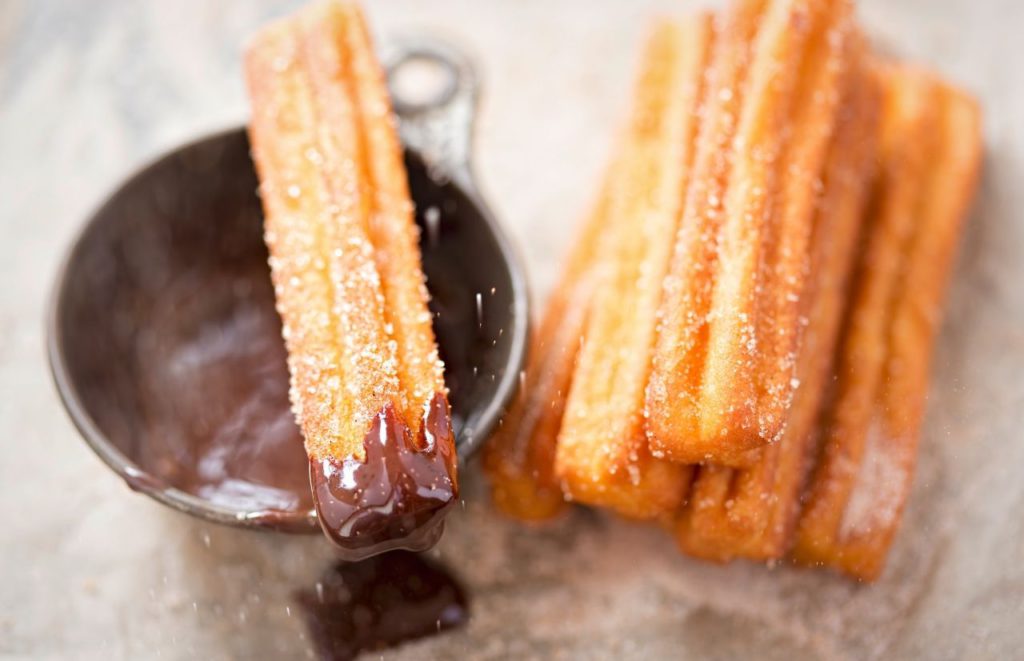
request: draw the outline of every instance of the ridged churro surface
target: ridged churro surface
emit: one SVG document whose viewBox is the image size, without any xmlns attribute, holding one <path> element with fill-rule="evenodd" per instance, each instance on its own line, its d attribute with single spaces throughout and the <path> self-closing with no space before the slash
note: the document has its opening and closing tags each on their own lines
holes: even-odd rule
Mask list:
<svg viewBox="0 0 1024 661">
<path fill-rule="evenodd" d="M 910 491 L 926 394 L 931 351 L 941 314 L 941 303 L 963 219 L 973 195 L 980 163 L 980 114 L 971 98 L 923 71 L 895 65 L 884 72 L 885 101 L 882 119 L 881 176 L 875 192 L 874 213 L 868 220 L 868 235 L 848 313 L 846 333 L 837 359 L 836 392 L 824 421 L 824 442 L 799 523 L 795 556 L 801 563 L 829 565 L 858 578 L 871 580 L 879 576 Z"/>
<path fill-rule="evenodd" d="M 548 301 L 540 328 L 532 339 L 530 356 L 517 397 L 484 451 L 484 466 L 491 483 L 493 502 L 505 514 L 525 521 L 541 521 L 559 515 L 567 505 L 554 469 L 556 443 L 564 412 L 566 396 L 570 387 L 593 293 L 598 263 L 598 246 L 606 232 L 616 169 L 612 163 L 593 209 L 581 228 L 560 279 Z"/>
<path fill-rule="evenodd" d="M 689 468 L 652 457 L 644 434 L 643 395 L 648 378 L 662 286 L 689 171 L 702 89 L 704 64 L 711 37 L 710 17 L 702 16 L 678 23 L 665 22 L 658 26 L 648 44 L 624 148 L 624 159 L 612 188 L 607 230 L 601 245 L 601 261 L 579 355 L 557 444 L 556 469 L 566 492 L 572 499 L 591 504 L 606 505 L 632 517 L 650 517 L 671 510 L 680 500 L 688 482 Z"/>
<path fill-rule="evenodd" d="M 778 560 L 793 551 L 799 561 L 831 565 L 862 579 L 878 576 L 910 487 L 942 288 L 956 243 L 959 224 L 972 194 L 980 157 L 979 112 L 967 96 L 929 73 L 878 61 L 856 21 L 852 0 L 736 0 L 714 17 L 660 26 L 648 43 L 634 99 L 633 116 L 599 206 L 583 234 L 551 303 L 521 399 L 486 460 L 500 509 L 522 519 L 546 518 L 564 509 L 563 497 L 636 518 L 650 518 L 669 528 L 682 550 L 700 558 Z"/>
<path fill-rule="evenodd" d="M 800 383 L 790 406 L 782 439 L 764 450 L 757 462 L 749 468 L 737 469 L 707 465 L 698 469 L 688 505 L 681 513 L 676 526 L 676 537 L 682 547 L 692 554 L 719 561 L 738 556 L 759 559 L 775 559 L 787 552 L 798 507 L 798 500 L 808 461 L 808 451 L 816 435 L 817 418 L 830 371 L 831 361 L 841 321 L 852 263 L 875 159 L 878 93 L 874 78 L 864 67 L 859 37 L 852 35 L 853 59 L 845 76 L 842 105 L 817 187 L 824 192 L 817 204 L 810 246 L 812 278 L 801 309 L 807 320 L 795 374 Z"/>
<path fill-rule="evenodd" d="M 647 397 L 648 429 L 653 449 L 676 461 L 747 467 L 759 458 L 756 450 L 782 438 L 789 407 L 797 387 L 796 365 L 804 326 L 814 206 L 821 193 L 821 167 L 839 107 L 844 77 L 849 68 L 852 9 L 848 0 L 781 0 L 767 3 L 740 2 L 725 12 L 724 40 L 711 68 L 713 106 L 702 129 L 705 139 L 699 142 L 698 165 L 688 197 L 662 310 L 663 322 Z"/>
<path fill-rule="evenodd" d="M 305 441 L 321 524 L 334 540 L 358 556 L 397 545 L 426 545 L 411 539 L 418 529 L 430 529 L 430 542 L 437 538 L 440 516 L 456 498 L 454 446 L 441 364 L 433 336 L 407 182 L 382 71 L 376 61 L 361 12 L 353 2 L 334 0 L 316 3 L 258 33 L 246 54 L 246 69 L 253 109 L 250 133 L 266 216 L 265 234 L 292 379 L 291 398 Z"/>
<path fill-rule="evenodd" d="M 646 430 L 652 451 L 675 461 L 697 463 L 708 458 L 707 446 L 701 442 L 702 401 L 701 391 L 708 340 L 708 318 L 715 281 L 719 236 L 724 212 L 723 205 L 732 165 L 731 154 L 745 90 L 744 83 L 752 48 L 751 42 L 757 31 L 766 3 L 760 0 L 740 0 L 715 18 L 715 42 L 706 73 L 707 86 L 689 182 L 685 190 L 684 204 L 669 268 L 663 283 L 664 292 L 659 311 L 659 328 L 645 401 Z"/>
</svg>

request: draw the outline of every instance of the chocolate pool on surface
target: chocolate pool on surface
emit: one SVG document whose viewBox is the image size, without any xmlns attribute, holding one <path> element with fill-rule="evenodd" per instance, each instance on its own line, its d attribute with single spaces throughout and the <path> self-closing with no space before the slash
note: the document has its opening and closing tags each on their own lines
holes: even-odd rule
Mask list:
<svg viewBox="0 0 1024 661">
<path fill-rule="evenodd" d="M 352 659 L 362 651 L 375 651 L 395 646 L 403 642 L 435 634 L 464 624 L 469 618 L 468 602 L 464 591 L 457 581 L 444 567 L 421 554 L 396 551 L 355 563 L 341 562 L 328 569 L 313 588 L 297 592 L 296 598 L 304 613 L 315 650 L 321 658 L 339 661 Z"/>
</svg>

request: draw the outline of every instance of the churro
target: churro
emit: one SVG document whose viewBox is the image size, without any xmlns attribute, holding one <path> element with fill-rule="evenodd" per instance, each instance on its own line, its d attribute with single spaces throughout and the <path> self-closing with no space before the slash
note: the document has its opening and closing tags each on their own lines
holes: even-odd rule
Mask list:
<svg viewBox="0 0 1024 661">
<path fill-rule="evenodd" d="M 911 487 L 927 387 L 931 349 L 937 333 L 943 295 L 963 220 L 975 189 L 981 154 L 980 114 L 972 98 L 921 70 L 894 66 L 885 70 L 881 142 L 881 169 L 854 292 L 850 300 L 844 338 L 837 357 L 836 388 L 824 420 L 823 445 L 799 521 L 794 556 L 802 563 L 831 566 L 862 580 L 874 580 L 881 573 Z"/>
<path fill-rule="evenodd" d="M 803 323 L 800 312 L 808 278 L 813 207 L 819 193 L 815 184 L 838 106 L 838 80 L 848 56 L 828 55 L 852 28 L 849 0 L 777 0 L 765 3 L 739 2 L 725 14 L 726 40 L 712 65 L 712 98 L 717 100 L 702 129 L 698 166 L 690 190 L 662 306 L 662 326 L 647 396 L 648 430 L 652 449 L 676 461 L 747 467 L 759 458 L 758 448 L 781 439 L 796 386 L 795 371 Z"/>
<path fill-rule="evenodd" d="M 567 505 L 554 469 L 556 443 L 590 305 L 598 262 L 597 253 L 601 238 L 606 233 L 615 171 L 614 163 L 610 168 L 595 205 L 578 235 L 558 284 L 550 295 L 539 330 L 532 339 L 529 362 L 522 378 L 518 395 L 484 450 L 483 464 L 491 484 L 492 499 L 497 507 L 507 515 L 526 521 L 539 521 L 556 517 Z"/>
<path fill-rule="evenodd" d="M 646 519 L 672 510 L 681 500 L 689 480 L 689 467 L 652 457 L 644 432 L 643 404 L 657 324 L 657 311 L 689 172 L 703 87 L 703 73 L 712 35 L 710 17 L 703 15 L 677 23 L 661 23 L 648 44 L 626 141 L 623 165 L 614 182 L 596 284 L 557 444 L 556 470 L 566 494 L 575 501 L 611 507 L 628 516 Z"/>
<path fill-rule="evenodd" d="M 325 532 L 353 558 L 396 547 L 425 548 L 438 539 L 443 514 L 457 499 L 455 450 L 443 373 L 433 334 L 406 177 L 382 71 L 376 62 L 362 13 L 353 2 L 335 0 L 315 4 L 260 31 L 246 53 L 246 69 L 253 110 L 250 134 L 266 217 L 265 235 L 292 380 L 291 400 L 305 439 L 318 515 Z"/>
<path fill-rule="evenodd" d="M 796 366 L 796 377 L 800 382 L 790 407 L 782 440 L 766 448 L 754 466 L 742 470 L 710 465 L 698 468 L 687 507 L 682 510 L 674 528 L 678 543 L 690 554 L 719 561 L 739 556 L 757 559 L 775 559 L 784 555 L 790 542 L 810 445 L 815 437 L 817 420 L 840 326 L 852 263 L 875 159 L 878 95 L 876 78 L 864 68 L 860 35 L 849 34 L 852 57 L 840 79 L 842 104 L 820 182 L 823 197 L 817 205 L 811 240 L 811 273 L 802 311 L 808 320 Z M 794 149 L 822 130 L 809 119 L 795 121 Z M 814 186 L 816 177 L 810 169 L 807 185 Z M 796 107 L 810 113 L 813 102 Z M 821 103 L 827 97 L 815 95 Z"/>
<path fill-rule="evenodd" d="M 707 316 L 711 299 L 723 200 L 732 163 L 730 155 L 741 105 L 744 78 L 750 57 L 751 45 L 764 9 L 764 0 L 740 0 L 723 13 L 715 15 L 716 39 L 706 75 L 708 79 L 703 114 L 696 142 L 694 159 L 677 236 L 664 286 L 664 293 L 659 312 L 659 328 L 645 402 L 646 429 L 651 450 L 673 460 L 695 463 L 706 459 L 705 452 L 688 452 L 688 444 L 700 438 L 700 390 L 707 339 Z"/>
<path fill-rule="evenodd" d="M 966 96 L 928 74 L 875 61 L 854 19 L 851 0 L 738 0 L 715 19 L 662 25 L 649 42 L 623 151 L 548 311 L 522 399 L 487 460 L 499 507 L 521 518 L 545 518 L 563 509 L 556 478 L 565 498 L 668 524 L 683 551 L 709 560 L 779 559 L 792 550 L 799 561 L 829 565 L 866 580 L 879 574 L 910 487 L 939 307 L 962 216 L 972 195 L 980 158 L 979 111 Z"/>
</svg>

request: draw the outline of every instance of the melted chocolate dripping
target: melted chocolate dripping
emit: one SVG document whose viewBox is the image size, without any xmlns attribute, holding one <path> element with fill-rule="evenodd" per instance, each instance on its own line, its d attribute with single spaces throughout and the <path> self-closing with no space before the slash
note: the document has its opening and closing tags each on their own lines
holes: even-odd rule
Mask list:
<svg viewBox="0 0 1024 661">
<path fill-rule="evenodd" d="M 419 439 L 415 438 L 409 428 L 399 417 L 391 404 L 387 404 L 376 416 L 364 439 L 365 461 L 350 457 L 340 461 L 332 459 L 310 462 L 310 480 L 319 521 L 325 533 L 341 550 L 346 561 L 356 561 L 392 549 L 426 550 L 435 544 L 443 533 L 443 517 L 458 498 L 453 438 L 447 401 L 443 394 L 437 393 L 432 399 L 425 415 Z"/>
<path fill-rule="evenodd" d="M 465 592 L 455 579 L 441 566 L 420 555 L 404 551 L 396 551 L 355 563 L 341 562 L 328 569 L 314 588 L 296 593 L 296 599 L 304 613 L 316 651 L 321 658 L 339 661 L 352 659 L 361 651 L 385 649 L 406 641 L 431 635 L 464 624 L 469 615 Z"/>
</svg>

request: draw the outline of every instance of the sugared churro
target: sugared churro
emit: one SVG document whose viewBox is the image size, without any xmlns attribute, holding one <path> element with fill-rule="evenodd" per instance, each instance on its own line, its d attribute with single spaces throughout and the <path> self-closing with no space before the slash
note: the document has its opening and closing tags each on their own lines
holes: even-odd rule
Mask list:
<svg viewBox="0 0 1024 661">
<path fill-rule="evenodd" d="M 852 33 L 846 46 L 852 49 L 850 61 L 844 66 L 844 80 L 834 81 L 843 86 L 839 116 L 820 181 L 803 182 L 824 191 L 816 210 L 811 241 L 811 279 L 803 296 L 802 314 L 808 319 L 796 368 L 796 377 L 800 382 L 789 411 L 782 440 L 765 448 L 757 462 L 751 468 L 735 469 L 709 465 L 698 468 L 689 502 L 677 520 L 675 534 L 682 548 L 693 555 L 721 561 L 740 556 L 757 559 L 775 559 L 786 553 L 798 509 L 798 498 L 806 469 L 808 449 L 815 435 L 817 418 L 841 321 L 852 263 L 875 159 L 878 95 L 876 79 L 864 67 L 860 36 Z M 794 120 L 793 148 L 814 139 L 812 119 Z M 807 105 L 796 105 L 797 110 L 814 114 L 810 99 Z M 820 104 L 827 96 L 814 95 Z"/>
<path fill-rule="evenodd" d="M 866 580 L 879 574 L 910 488 L 939 308 L 962 217 L 972 195 L 980 159 L 979 112 L 966 96 L 927 73 L 874 61 L 846 0 L 738 0 L 715 20 L 661 26 L 649 44 L 623 151 L 549 310 L 524 398 L 488 459 L 499 506 L 520 518 L 544 518 L 562 509 L 556 477 L 566 498 L 669 524 L 683 551 L 708 559 L 779 559 L 792 549 L 799 561 L 829 565 Z"/>
<path fill-rule="evenodd" d="M 662 307 L 662 326 L 647 398 L 648 428 L 652 449 L 676 461 L 746 466 L 757 460 L 755 449 L 780 439 L 797 384 L 795 372 L 803 323 L 800 312 L 808 280 L 813 207 L 819 193 L 815 184 L 838 106 L 839 78 L 849 54 L 828 56 L 852 29 L 849 0 L 776 0 L 764 3 L 740 2 L 726 12 L 726 35 L 733 39 L 722 43 L 712 67 L 712 98 L 719 100 L 704 126 L 694 181 L 691 187 Z"/>
<path fill-rule="evenodd" d="M 659 312 L 659 329 L 645 401 L 646 428 L 651 450 L 672 460 L 697 463 L 707 458 L 702 451 L 695 458 L 688 445 L 700 439 L 701 408 L 700 393 L 707 339 L 707 314 L 710 307 L 717 259 L 717 244 L 725 192 L 732 164 L 731 154 L 753 40 L 764 10 L 764 0 L 740 0 L 716 17 L 716 39 L 708 66 L 706 100 L 696 142 L 694 159 L 680 224 L 668 273 L 664 281 L 664 293 Z"/>
<path fill-rule="evenodd" d="M 282 318 L 292 380 L 291 399 L 305 439 L 318 514 L 325 532 L 353 558 L 396 547 L 425 548 L 438 539 L 443 514 L 457 499 L 455 450 L 443 373 L 433 335 L 406 178 L 382 72 L 374 58 L 365 23 L 356 4 L 343 0 L 317 3 L 260 31 L 245 56 L 253 113 L 250 133 L 266 216 L 266 235 L 278 309 Z"/>
<path fill-rule="evenodd" d="M 593 292 L 599 244 L 606 232 L 615 172 L 614 163 L 601 188 L 596 204 L 578 235 L 558 284 L 550 295 L 541 325 L 532 342 L 529 361 L 517 397 L 484 451 L 483 465 L 491 483 L 493 502 L 505 514 L 525 521 L 540 521 L 557 516 L 567 505 L 554 469 L 556 442 L 560 427 Z"/>
<path fill-rule="evenodd" d="M 873 216 L 867 219 L 869 233 L 850 302 L 845 333 L 837 360 L 836 391 L 826 414 L 822 452 L 805 496 L 793 555 L 803 563 L 831 566 L 865 581 L 880 575 L 910 490 L 927 387 L 930 357 L 940 318 L 941 302 L 963 219 L 974 193 L 981 156 L 980 115 L 973 99 L 929 74 L 912 68 L 893 67 L 884 73 L 884 102 L 882 119 L 881 172 L 875 195 Z"/>
<path fill-rule="evenodd" d="M 650 41 L 645 55 L 620 173 L 615 179 L 592 304 L 557 443 L 556 471 L 568 496 L 584 503 L 607 506 L 631 517 L 653 517 L 672 510 L 680 501 L 688 482 L 689 467 L 650 456 L 644 432 L 643 403 L 657 324 L 657 311 L 690 167 L 703 86 L 703 73 L 712 35 L 710 18 L 703 15 L 685 22 L 660 24 Z"/>
</svg>

